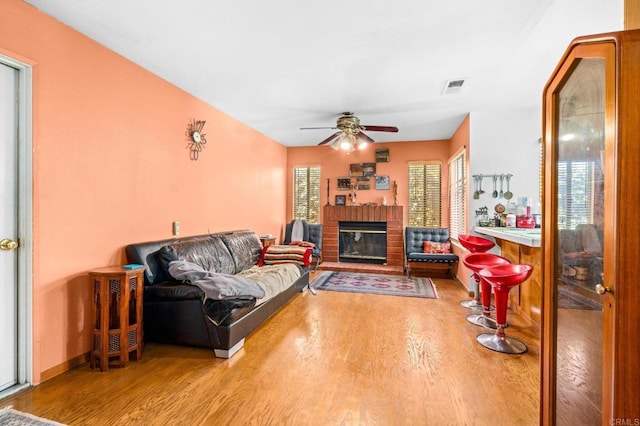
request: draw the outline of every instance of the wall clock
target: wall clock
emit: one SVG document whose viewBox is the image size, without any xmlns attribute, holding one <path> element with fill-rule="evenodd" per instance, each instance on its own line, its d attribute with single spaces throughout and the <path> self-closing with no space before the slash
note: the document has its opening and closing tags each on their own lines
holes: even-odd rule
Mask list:
<svg viewBox="0 0 640 426">
<path fill-rule="evenodd" d="M 197 120 L 193 119 L 188 125 L 185 133 L 187 137 L 187 147 L 190 151 L 190 160 L 198 160 L 199 154 L 204 148 L 204 146 L 207 142 L 205 136 L 206 136 L 202 131 L 206 121 L 202 120 Z"/>
</svg>

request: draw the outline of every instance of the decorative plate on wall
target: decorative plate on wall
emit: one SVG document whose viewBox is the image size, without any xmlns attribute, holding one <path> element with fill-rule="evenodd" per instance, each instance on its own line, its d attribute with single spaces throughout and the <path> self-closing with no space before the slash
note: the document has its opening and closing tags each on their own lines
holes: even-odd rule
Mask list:
<svg viewBox="0 0 640 426">
<path fill-rule="evenodd" d="M 185 133 L 187 137 L 187 147 L 190 151 L 190 156 L 191 160 L 198 160 L 199 154 L 204 148 L 204 146 L 207 142 L 205 136 L 206 136 L 202 131 L 206 121 L 202 120 L 197 120 L 193 119 L 188 125 Z"/>
</svg>

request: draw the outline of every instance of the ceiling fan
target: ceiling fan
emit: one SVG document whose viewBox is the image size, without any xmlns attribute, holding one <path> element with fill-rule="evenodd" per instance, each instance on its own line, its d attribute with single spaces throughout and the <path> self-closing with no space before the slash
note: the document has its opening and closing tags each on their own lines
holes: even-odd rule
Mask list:
<svg viewBox="0 0 640 426">
<path fill-rule="evenodd" d="M 301 130 L 316 129 L 338 129 L 338 131 L 326 139 L 320 142 L 318 145 L 324 145 L 328 144 L 334 149 L 342 149 L 348 152 L 352 152 L 356 149 L 363 149 L 367 144 L 376 142 L 362 131 L 398 132 L 398 128 L 394 126 L 361 125 L 359 118 L 356 117 L 353 112 L 343 112 L 341 116 L 337 118 L 336 126 L 330 127 L 309 127 L 301 128 Z"/>
</svg>

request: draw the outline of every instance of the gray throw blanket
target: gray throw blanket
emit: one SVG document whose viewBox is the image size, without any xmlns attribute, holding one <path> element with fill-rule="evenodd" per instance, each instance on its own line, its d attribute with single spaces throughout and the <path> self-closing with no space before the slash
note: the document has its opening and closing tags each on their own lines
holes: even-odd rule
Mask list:
<svg viewBox="0 0 640 426">
<path fill-rule="evenodd" d="M 210 298 L 216 300 L 220 300 L 242 296 L 250 296 L 260 299 L 266 296 L 265 291 L 255 282 L 249 279 L 233 275 L 211 272 L 204 269 L 198 265 L 193 263 L 182 261 L 170 261 L 168 269 L 171 276 L 178 280 L 187 281 L 198 287 Z"/>
</svg>

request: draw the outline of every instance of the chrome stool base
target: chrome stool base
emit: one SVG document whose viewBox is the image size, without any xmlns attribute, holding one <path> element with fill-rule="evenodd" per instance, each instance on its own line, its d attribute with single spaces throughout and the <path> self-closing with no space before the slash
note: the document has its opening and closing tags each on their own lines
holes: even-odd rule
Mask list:
<svg viewBox="0 0 640 426">
<path fill-rule="evenodd" d="M 495 334 L 484 333 L 477 336 L 476 340 L 483 346 L 494 351 L 507 354 L 522 354 L 527 352 L 528 350 L 527 346 L 522 342 L 514 338 L 505 336 L 501 337 Z"/>
<path fill-rule="evenodd" d="M 468 309 L 473 309 L 482 310 L 482 304 L 479 300 L 473 299 L 469 300 L 465 300 L 459 302 L 460 306 L 461 306 Z"/>
<path fill-rule="evenodd" d="M 466 320 L 472 324 L 489 329 L 496 330 L 497 328 L 497 324 L 494 318 L 488 317 L 484 315 L 480 314 L 471 314 L 466 317 Z"/>
</svg>

